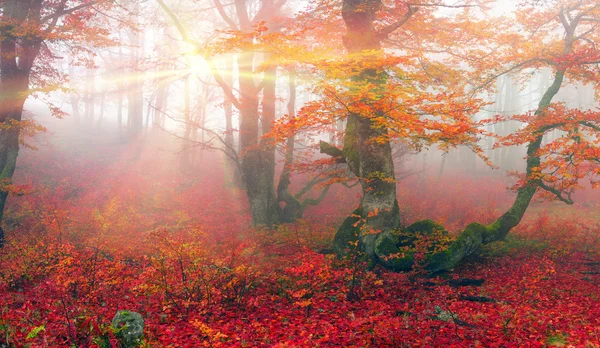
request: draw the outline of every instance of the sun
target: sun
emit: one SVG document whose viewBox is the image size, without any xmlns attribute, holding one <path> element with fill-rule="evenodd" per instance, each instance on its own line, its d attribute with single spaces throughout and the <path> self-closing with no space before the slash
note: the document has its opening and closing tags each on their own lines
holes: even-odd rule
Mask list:
<svg viewBox="0 0 600 348">
<path fill-rule="evenodd" d="M 189 72 L 198 76 L 206 76 L 212 74 L 212 70 L 209 64 L 199 55 L 191 53 L 187 53 L 186 56 L 186 63 L 189 68 Z"/>
</svg>

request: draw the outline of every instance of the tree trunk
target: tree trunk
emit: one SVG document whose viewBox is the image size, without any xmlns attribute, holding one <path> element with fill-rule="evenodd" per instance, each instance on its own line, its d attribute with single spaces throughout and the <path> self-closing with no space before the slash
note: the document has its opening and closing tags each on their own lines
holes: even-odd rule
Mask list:
<svg viewBox="0 0 600 348">
<path fill-rule="evenodd" d="M 70 86 L 73 90 L 69 92 L 72 109 L 72 115 L 74 119 L 74 123 L 79 126 L 81 117 L 79 106 L 79 101 L 80 99 L 77 93 L 74 89 L 73 79 L 75 75 L 75 67 L 71 64 L 73 63 L 72 58 L 68 65 L 68 71 L 71 81 Z"/>
<path fill-rule="evenodd" d="M 283 202 L 286 204 L 282 209 L 281 222 L 292 222 L 296 220 L 302 207 L 301 202 L 293 195 L 289 191 L 289 186 L 291 182 L 291 168 L 294 158 L 295 136 L 291 135 L 287 140 L 285 156 L 283 169 L 280 176 L 277 188 L 277 196 L 278 202 Z M 289 89 L 288 108 L 288 117 L 292 120 L 295 116 L 296 87 L 295 72 L 295 67 L 290 67 L 288 82 Z"/>
<path fill-rule="evenodd" d="M 369 140 L 380 137 L 385 130 L 376 130 L 371 125 L 371 117 L 377 117 L 376 111 L 371 115 L 349 114 L 342 153 L 351 170 L 360 177 L 363 190 L 363 198 L 360 207 L 344 221 L 334 239 L 334 248 L 338 254 L 348 253 L 349 245 L 359 242 L 369 257 L 389 268 L 401 271 L 408 270 L 413 266 L 415 257 L 415 233 L 433 234 L 438 233 L 446 233 L 442 227 L 429 220 L 420 221 L 402 230 L 398 228 L 398 210 L 395 198 L 395 180 L 378 180 L 375 174 L 384 179 L 393 179 L 393 167 L 388 142 L 375 143 Z M 535 175 L 541 161 L 538 152 L 542 144 L 543 132 L 538 132 L 527 147 L 526 173 L 528 181 L 518 191 L 517 196 L 512 206 L 496 221 L 489 225 L 472 223 L 450 244 L 444 247 L 442 251 L 426 253 L 425 258 L 426 267 L 431 271 L 450 270 L 460 263 L 463 259 L 479 249 L 484 244 L 501 240 L 520 222 L 541 182 L 540 178 Z M 347 33 L 344 39 L 344 44 L 350 54 L 368 50 L 380 50 L 379 37 L 373 27 L 373 20 L 380 4 L 380 0 L 343 0 L 342 15 L 347 27 Z M 553 83 L 544 93 L 534 115 L 541 116 L 561 87 L 565 73 L 564 68 L 556 72 Z M 381 86 L 382 78 L 367 69 L 362 71 L 359 76 L 372 86 Z M 575 30 L 568 30 L 565 39 L 565 54 L 571 53 Z M 384 210 L 385 214 L 373 214 L 377 209 Z M 367 220 L 362 227 L 358 227 L 357 223 Z M 354 82 L 361 81 L 356 77 Z"/>
<path fill-rule="evenodd" d="M 5 186 L 10 184 L 15 170 L 19 147 L 20 124 L 24 105 L 29 92 L 29 75 L 34 62 L 40 49 L 41 41 L 22 39 L 18 48 L 16 38 L 11 35 L 13 26 L 18 26 L 24 21 L 30 10 L 30 6 L 37 6 L 27 2 L 7 2 L 0 3 L 3 15 L 0 24 L 0 32 L 5 33 L 0 42 L 0 122 L 3 126 L 0 132 L 0 246 L 4 246 L 4 231 L 1 225 L 3 219 L 5 204 L 9 193 Z M 39 7 L 34 13 L 39 14 Z"/>
<path fill-rule="evenodd" d="M 240 127 L 241 163 L 242 176 L 250 205 L 253 225 L 257 226 L 264 225 L 269 226 L 279 223 L 279 206 L 276 200 L 274 190 L 274 150 L 270 145 L 259 141 L 259 130 L 258 89 L 253 82 L 253 68 L 254 52 L 243 52 L 238 60 L 240 92 L 241 96 L 240 105 L 240 113 L 241 123 Z M 264 100 L 271 98 L 269 88 L 275 88 L 267 85 L 274 85 L 275 81 L 266 80 Z M 265 125 L 267 122 L 263 119 L 263 132 L 271 124 Z M 272 116 L 266 115 L 267 119 Z"/>
<path fill-rule="evenodd" d="M 478 223 L 471 223 L 465 229 L 449 246 L 442 251 L 426 255 L 426 267 L 431 271 L 451 270 L 455 267 L 466 257 L 474 253 L 483 245 L 496 241 L 503 240 L 513 227 L 519 224 L 539 186 L 541 180 L 534 175 L 542 160 L 537 154 L 542 143 L 543 133 L 541 133 L 527 145 L 526 175 L 529 179 L 527 183 L 518 190 L 517 196 L 513 204 L 500 218 L 490 225 L 485 225 Z M 413 252 L 404 253 L 404 257 L 392 256 L 401 253 L 399 247 L 404 244 L 402 231 L 394 231 L 383 236 L 377 240 L 376 253 L 381 263 L 394 270 L 403 271 L 410 269 L 415 261 Z M 553 84 L 546 91 L 538 105 L 535 115 L 541 115 L 550 104 L 553 98 L 559 90 L 564 78 L 565 70 L 560 70 L 556 73 Z M 424 230 L 420 232 L 432 232 Z"/>
<path fill-rule="evenodd" d="M 364 223 L 360 229 L 360 239 L 361 249 L 370 257 L 375 257 L 375 241 L 380 233 L 399 227 L 399 211 L 396 199 L 396 187 L 391 147 L 388 140 L 374 141 L 376 138 L 380 140 L 384 139 L 388 129 L 374 127 L 373 120 L 381 117 L 376 109 L 367 114 L 348 113 L 343 152 L 345 158 L 352 172 L 360 179 L 362 188 L 362 197 L 359 211 Z M 377 0 L 344 0 L 342 7 L 342 16 L 346 25 L 347 31 L 343 39 L 343 43 L 349 54 L 354 55 L 360 60 L 360 52 L 374 51 L 381 51 L 381 36 L 376 32 L 373 23 L 377 11 L 382 3 Z M 371 83 L 383 90 L 386 79 L 385 73 L 378 72 L 374 69 L 364 69 L 353 78 L 354 82 Z M 344 223 L 337 234 L 355 233 L 344 228 L 350 224 Z M 335 249 L 342 250 L 349 246 L 339 245 Z M 335 239 L 344 242 L 347 238 L 340 236 Z M 355 219 L 352 215 L 349 219 Z"/>
</svg>

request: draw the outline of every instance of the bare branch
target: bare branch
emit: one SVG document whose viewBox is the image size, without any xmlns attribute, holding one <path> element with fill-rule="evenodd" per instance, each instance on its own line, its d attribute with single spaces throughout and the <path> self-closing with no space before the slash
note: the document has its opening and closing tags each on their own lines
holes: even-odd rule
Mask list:
<svg viewBox="0 0 600 348">
<path fill-rule="evenodd" d="M 229 26 L 231 30 L 238 30 L 237 24 L 233 21 L 229 15 L 225 12 L 224 7 L 220 0 L 214 0 L 214 3 L 217 10 L 220 15 L 223 19 Z"/>
<path fill-rule="evenodd" d="M 571 198 L 569 193 L 566 198 L 563 196 L 563 192 L 555 188 L 548 186 L 541 181 L 538 183 L 539 187 L 555 195 L 557 199 L 571 206 L 574 202 Z"/>
<path fill-rule="evenodd" d="M 408 10 L 400 20 L 383 28 L 378 31 L 377 36 L 383 39 L 385 39 L 393 32 L 399 28 L 403 25 L 418 11 L 418 7 L 414 7 L 409 5 Z"/>
<path fill-rule="evenodd" d="M 231 87 L 226 83 L 218 72 L 218 70 L 215 65 L 210 56 L 202 56 L 207 62 L 209 64 L 212 75 L 215 80 L 223 90 L 226 96 L 232 103 L 236 108 L 240 109 L 241 104 L 234 95 Z M 172 10 L 165 4 L 163 0 L 157 0 L 160 6 L 167 14 L 171 19 L 178 30 L 184 41 L 196 47 L 197 51 L 201 46 L 199 43 L 191 39 L 182 24 Z"/>
</svg>

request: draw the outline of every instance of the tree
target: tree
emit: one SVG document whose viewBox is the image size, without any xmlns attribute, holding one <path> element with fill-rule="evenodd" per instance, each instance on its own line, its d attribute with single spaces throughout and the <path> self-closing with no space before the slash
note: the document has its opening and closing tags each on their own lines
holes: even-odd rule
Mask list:
<svg viewBox="0 0 600 348">
<path fill-rule="evenodd" d="M 480 133 L 471 120 L 471 116 L 483 105 L 480 100 L 464 93 L 466 82 L 457 77 L 460 70 L 447 67 L 435 62 L 425 62 L 421 51 L 415 49 L 403 55 L 383 51 L 382 44 L 396 31 L 414 19 L 415 23 L 406 31 L 418 32 L 431 21 L 436 19 L 435 7 L 444 5 L 436 2 L 420 8 L 417 4 L 399 2 L 388 7 L 375 0 L 346 0 L 338 8 L 346 27 L 342 42 L 349 55 L 342 59 L 317 59 L 312 63 L 322 71 L 324 77 L 319 88 L 324 98 L 304 108 L 298 120 L 294 120 L 296 129 L 321 124 L 334 124 L 340 117 L 347 119 L 342 149 L 323 142 L 320 150 L 345 163 L 360 181 L 363 193 L 359 207 L 344 222 L 335 237 L 334 250 L 343 255 L 351 243 L 359 241 L 361 249 L 371 258 L 377 259 L 377 240 L 400 229 L 400 219 L 396 191 L 396 182 L 390 140 L 400 137 L 417 149 L 436 143 L 444 149 L 461 144 L 468 144 L 482 157 L 482 150 L 475 144 Z M 448 26 L 451 19 L 441 23 Z"/>
<path fill-rule="evenodd" d="M 217 71 L 210 54 L 205 56 L 210 62 L 214 72 L 213 76 L 230 102 L 237 108 L 240 114 L 240 141 L 241 157 L 240 168 L 251 210 L 253 224 L 270 226 L 279 222 L 280 209 L 275 196 L 274 180 L 275 168 L 275 149 L 271 140 L 260 136 L 269 133 L 274 119 L 274 86 L 275 82 L 274 71 L 275 67 L 266 65 L 261 83 L 256 84 L 255 79 L 258 74 L 255 70 L 255 61 L 257 54 L 253 49 L 253 40 L 261 36 L 268 27 L 276 27 L 272 21 L 277 15 L 285 3 L 285 0 L 271 1 L 262 1 L 253 17 L 249 11 L 249 3 L 245 0 L 237 0 L 233 3 L 235 10 L 235 17 L 230 17 L 220 1 L 215 0 L 214 4 L 222 18 L 226 22 L 235 38 L 235 46 L 243 47 L 238 55 L 237 64 L 239 83 L 239 98 L 234 95 L 232 86 L 228 84 Z M 202 47 L 190 37 L 175 14 L 169 9 L 163 1 L 159 0 L 159 4 L 167 12 L 178 28 L 184 40 L 198 48 Z M 262 91 L 262 107 L 259 109 L 259 96 Z"/>
<path fill-rule="evenodd" d="M 33 123 L 22 119 L 24 103 L 30 95 L 37 92 L 37 88 L 47 85 L 56 87 L 55 72 L 48 63 L 55 58 L 51 49 L 53 43 L 61 42 L 70 43 L 84 42 L 107 43 L 104 39 L 106 31 L 89 23 L 94 14 L 91 7 L 103 8 L 110 5 L 97 1 L 68 2 L 64 0 L 58 1 L 23 1 L 11 0 L 1 2 L 0 33 L 0 177 L 3 186 L 0 195 L 0 224 L 3 216 L 5 203 L 10 191 L 10 184 L 15 170 L 21 135 L 25 132 L 29 132 L 35 127 Z M 57 107 L 51 107 L 51 111 L 61 117 L 62 113 Z M 4 232 L 0 226 L 0 243 L 4 242 Z"/>
<path fill-rule="evenodd" d="M 600 5 L 592 1 L 564 1 L 544 6 L 525 5 L 517 15 L 517 23 L 512 24 L 522 31 L 522 37 L 512 31 L 498 37 L 503 40 L 510 39 L 510 44 L 501 41 L 503 49 L 495 46 L 496 62 L 500 68 L 490 69 L 488 65 L 486 77 L 477 89 L 486 88 L 499 76 L 548 67 L 553 70 L 553 81 L 543 95 L 536 109 L 524 115 L 519 115 L 511 118 L 526 123 L 525 127 L 503 138 L 500 143 L 504 146 L 525 144 L 527 148 L 526 171 L 517 188 L 517 195 L 512 206 L 492 224 L 471 223 L 449 245 L 429 247 L 425 258 L 428 268 L 432 271 L 452 269 L 465 257 L 478 250 L 481 245 L 503 239 L 521 220 L 536 192 L 540 191 L 566 203 L 572 203 L 570 195 L 580 179 L 589 176 L 595 186 L 599 172 L 599 149 L 593 140 L 599 136 L 598 113 L 590 111 L 568 110 L 564 105 L 551 103 L 568 75 L 571 81 L 598 84 L 598 71 L 596 66 L 600 61 L 600 55 L 596 48 L 599 33 Z M 373 237 L 364 238 L 364 232 L 355 227 L 361 220 L 369 222 L 369 211 L 364 211 L 365 197 L 357 216 L 346 221 L 336 236 L 337 249 L 345 249 L 345 243 L 358 238 L 369 255 L 391 268 L 404 271 L 413 265 L 415 257 L 415 235 L 425 235 L 437 232 L 444 234 L 443 227 L 429 221 L 421 221 L 402 229 L 396 228 L 395 221 L 376 222 L 376 227 L 381 227 Z M 374 28 L 369 20 L 375 16 L 375 11 L 356 10 L 358 1 L 345 1 L 345 20 L 348 26 L 348 33 L 345 44 L 349 49 L 358 47 L 378 49 L 377 44 L 371 41 L 371 47 L 362 39 L 379 37 L 376 33 L 366 34 Z M 562 131 L 559 138 L 542 146 L 543 135 L 557 129 Z M 385 201 L 384 207 L 390 207 L 392 198 L 380 193 L 377 198 L 366 202 Z M 386 157 L 377 161 L 377 170 L 385 173 Z M 371 186 L 363 184 L 363 194 L 368 197 L 365 188 L 375 192 L 385 186 Z M 358 146 L 358 158 L 362 160 L 362 154 L 368 154 L 373 147 L 362 150 Z M 355 42 L 348 37 L 355 31 L 363 33 Z M 481 123 L 480 125 L 507 119 L 498 115 L 495 120 Z M 365 171 L 358 165 L 360 177 L 365 181 Z M 350 160 L 345 141 L 345 158 Z M 391 182 L 385 192 L 391 196 Z M 385 154 L 387 149 L 378 149 L 378 154 Z M 372 2 L 364 1 L 358 5 L 365 6 Z M 371 120 L 376 119 L 370 111 Z M 556 32 L 563 32 L 557 38 Z M 407 15 L 414 11 L 409 8 Z M 515 47 L 515 42 L 522 43 Z M 362 138 L 367 141 L 373 138 Z"/>
</svg>

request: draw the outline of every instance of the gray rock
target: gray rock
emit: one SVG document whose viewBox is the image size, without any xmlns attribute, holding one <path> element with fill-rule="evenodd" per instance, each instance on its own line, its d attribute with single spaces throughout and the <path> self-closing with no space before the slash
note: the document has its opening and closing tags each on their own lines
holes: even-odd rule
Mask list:
<svg viewBox="0 0 600 348">
<path fill-rule="evenodd" d="M 141 345 L 143 337 L 144 321 L 140 314 L 132 311 L 121 310 L 116 313 L 113 319 L 111 325 L 115 333 L 115 335 L 124 348 L 129 348 L 138 347 Z"/>
</svg>

